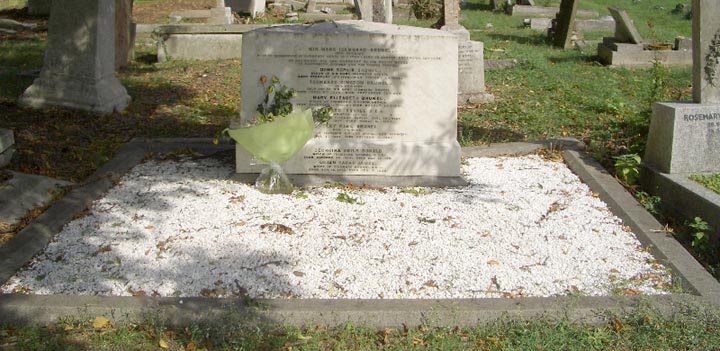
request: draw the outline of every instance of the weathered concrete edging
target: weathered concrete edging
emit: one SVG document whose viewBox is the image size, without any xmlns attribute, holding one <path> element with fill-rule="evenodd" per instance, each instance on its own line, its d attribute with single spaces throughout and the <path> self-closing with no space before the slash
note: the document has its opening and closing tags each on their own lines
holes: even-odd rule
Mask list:
<svg viewBox="0 0 720 351">
<path fill-rule="evenodd" d="M 641 182 L 646 189 L 652 194 L 660 197 L 664 206 L 666 206 L 673 214 L 678 214 L 684 218 L 690 220 L 697 216 L 708 222 L 713 229 L 720 229 L 720 195 L 687 178 L 690 174 L 673 174 L 661 173 L 646 166 L 643 170 Z"/>
<path fill-rule="evenodd" d="M 598 163 L 580 151 L 581 144 L 575 140 L 566 139 L 532 143 L 510 143 L 463 149 L 463 157 L 528 154 L 542 147 L 563 147 L 567 165 L 609 205 L 612 211 L 630 225 L 643 244 L 650 245 L 654 256 L 670 267 L 690 293 L 661 296 L 621 296 L 599 297 L 569 296 L 565 297 L 501 299 L 387 300 L 247 300 L 236 298 L 182 298 L 10 295 L 0 295 L 0 322 L 14 322 L 24 324 L 45 324 L 66 316 L 87 317 L 102 315 L 116 322 L 141 320 L 147 317 L 158 318 L 171 325 L 187 325 L 194 322 L 218 323 L 227 322 L 248 324 L 317 325 L 335 326 L 350 323 L 379 327 L 415 326 L 419 325 L 470 326 L 505 316 L 524 319 L 550 315 L 589 323 L 604 323 L 610 315 L 628 312 L 647 302 L 661 312 L 669 314 L 681 311 L 689 305 L 717 305 L 720 301 L 720 284 L 708 273 L 668 234 L 653 231 L 662 228 Z M 0 249 L 0 281 L 4 281 L 45 246 L 55 233 L 93 200 L 109 189 L 115 180 L 144 158 L 147 153 L 187 148 L 204 153 L 234 149 L 230 144 L 215 146 L 207 139 L 155 139 L 151 140 L 135 140 L 123 147 L 116 157 L 100 169 L 83 185 L 78 187 L 25 228 L 9 246 Z"/>
</svg>

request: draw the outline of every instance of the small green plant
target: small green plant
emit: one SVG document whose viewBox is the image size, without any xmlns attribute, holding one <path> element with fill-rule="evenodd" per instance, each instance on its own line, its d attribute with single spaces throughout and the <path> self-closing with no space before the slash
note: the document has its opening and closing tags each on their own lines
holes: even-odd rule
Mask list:
<svg viewBox="0 0 720 351">
<path fill-rule="evenodd" d="M 709 233 L 708 233 L 711 229 L 708 223 L 699 217 L 695 217 L 693 222 L 688 224 L 689 227 L 693 229 L 692 240 L 691 245 L 696 248 L 702 252 L 707 250 L 709 241 Z"/>
<path fill-rule="evenodd" d="M 651 213 L 656 215 L 660 213 L 661 197 L 649 195 L 647 192 L 639 191 L 635 193 L 636 199 L 640 202 L 647 211 Z"/>
<path fill-rule="evenodd" d="M 640 174 L 641 157 L 638 155 L 633 153 L 614 157 L 615 161 L 616 175 L 619 179 L 629 186 L 631 186 L 635 184 L 639 178 Z"/>
<path fill-rule="evenodd" d="M 336 198 L 337 201 L 346 203 L 351 204 L 363 204 L 358 199 L 351 196 L 346 193 L 342 192 L 341 191 Z"/>
<path fill-rule="evenodd" d="M 418 20 L 424 20 L 436 18 L 440 16 L 440 12 L 441 8 L 439 3 L 434 0 L 411 0 L 410 3 L 413 13 Z"/>
<path fill-rule="evenodd" d="M 404 188 L 400 190 L 401 193 L 405 193 L 410 194 L 416 196 L 427 195 L 432 193 L 434 191 L 428 190 L 430 189 L 425 188 L 407 187 L 409 188 Z"/>
<path fill-rule="evenodd" d="M 418 219 L 420 223 L 429 224 L 431 224 L 436 223 L 436 220 L 431 218 L 425 217 L 419 217 Z"/>
<path fill-rule="evenodd" d="M 301 199 L 307 199 L 308 197 L 308 196 L 305 192 L 297 190 L 294 194 L 295 197 Z"/>
<path fill-rule="evenodd" d="M 658 101 L 664 101 L 669 98 L 668 89 L 669 68 L 663 65 L 661 60 L 656 59 L 652 61 L 652 78 L 651 103 Z"/>
</svg>

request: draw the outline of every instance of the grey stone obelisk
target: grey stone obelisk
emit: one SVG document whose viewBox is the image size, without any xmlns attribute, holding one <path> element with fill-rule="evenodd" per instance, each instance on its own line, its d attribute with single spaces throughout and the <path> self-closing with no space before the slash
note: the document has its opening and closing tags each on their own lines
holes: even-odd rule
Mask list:
<svg viewBox="0 0 720 351">
<path fill-rule="evenodd" d="M 115 75 L 115 0 L 53 0 L 49 23 L 48 36 L 41 74 L 19 99 L 19 105 L 38 108 L 51 107 L 61 107 L 84 110 L 99 114 L 107 114 L 125 109 L 130 101 L 130 97 Z"/>
</svg>

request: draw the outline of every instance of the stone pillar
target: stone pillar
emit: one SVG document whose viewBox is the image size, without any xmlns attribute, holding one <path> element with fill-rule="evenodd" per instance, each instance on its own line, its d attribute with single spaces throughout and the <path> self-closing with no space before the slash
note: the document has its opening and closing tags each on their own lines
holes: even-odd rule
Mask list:
<svg viewBox="0 0 720 351">
<path fill-rule="evenodd" d="M 115 22 L 116 26 L 115 35 L 115 69 L 121 68 L 127 65 L 129 61 L 133 56 L 133 51 L 135 31 L 132 21 L 132 0 L 116 0 L 116 11 Z"/>
<path fill-rule="evenodd" d="M 645 155 L 643 162 L 650 167 L 652 172 L 673 173 L 715 173 L 720 172 L 720 112 L 720 24 L 720 3 L 716 0 L 693 0 L 692 12 L 693 16 L 693 102 L 659 102 L 654 104 Z"/>
<path fill-rule="evenodd" d="M 19 105 L 37 108 L 50 107 L 64 107 L 89 111 L 100 114 L 107 114 L 125 109 L 130 101 L 130 97 L 115 75 L 115 0 L 54 0 L 49 21 L 48 36 L 41 74 L 19 99 Z"/>
<path fill-rule="evenodd" d="M 693 99 L 695 103 L 703 103 L 720 104 L 720 26 L 718 20 L 720 17 L 720 6 L 717 0 L 693 0 L 692 15 L 693 17 L 692 30 L 693 60 Z"/>
<path fill-rule="evenodd" d="M 460 8 L 458 0 L 444 0 L 443 5 L 443 25 L 440 29 L 455 34 L 458 38 L 458 69 L 459 73 L 458 78 L 458 105 L 464 105 L 471 103 L 477 103 L 493 101 L 495 96 L 486 92 L 484 81 L 484 63 L 483 42 L 470 41 L 470 35 L 469 31 L 459 24 L 459 18 Z"/>
<path fill-rule="evenodd" d="M 372 21 L 379 23 L 385 23 L 392 24 L 393 19 L 392 4 L 392 0 L 367 0 L 372 3 L 372 8 L 373 14 Z"/>
<path fill-rule="evenodd" d="M 566 49 L 571 48 L 573 44 L 572 39 L 573 32 L 575 31 L 575 17 L 577 12 L 578 4 L 578 0 L 561 0 L 560 9 L 554 22 L 553 29 L 553 44 L 554 46 Z"/>
<path fill-rule="evenodd" d="M 360 19 L 363 20 L 373 22 L 373 0 L 354 0 L 354 3 L 357 14 Z"/>
</svg>

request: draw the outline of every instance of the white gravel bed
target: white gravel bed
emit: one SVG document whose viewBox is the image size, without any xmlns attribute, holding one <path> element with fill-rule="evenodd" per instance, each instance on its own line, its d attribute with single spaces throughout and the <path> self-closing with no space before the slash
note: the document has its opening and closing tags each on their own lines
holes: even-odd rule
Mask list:
<svg viewBox="0 0 720 351">
<path fill-rule="evenodd" d="M 269 298 L 470 298 L 567 295 L 665 294 L 671 280 L 669 273 L 642 247 L 635 237 L 563 163 L 544 160 L 538 156 L 468 159 L 462 169 L 470 185 L 462 188 L 404 188 L 366 189 L 330 187 L 308 188 L 290 195 L 268 195 L 257 192 L 253 187 L 228 180 L 234 166 L 211 158 L 186 158 L 176 161 L 148 161 L 137 166 L 90 208 L 86 215 L 67 224 L 42 253 L 1 287 L 3 292 L 48 294 L 180 296 L 242 296 Z"/>
</svg>

